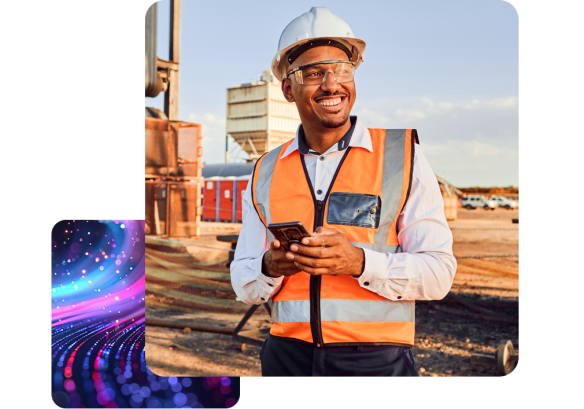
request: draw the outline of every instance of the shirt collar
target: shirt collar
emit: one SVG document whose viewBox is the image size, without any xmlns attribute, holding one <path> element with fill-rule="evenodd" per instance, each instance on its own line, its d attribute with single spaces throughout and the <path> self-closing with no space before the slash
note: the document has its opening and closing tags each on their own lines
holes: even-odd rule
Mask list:
<svg viewBox="0 0 584 409">
<path fill-rule="evenodd" d="M 355 116 L 350 116 L 351 126 L 349 130 L 338 143 L 332 146 L 326 153 L 345 150 L 349 146 L 363 148 L 371 152 L 373 152 L 370 134 L 368 130 L 360 120 Z M 308 149 L 305 140 L 304 133 L 301 123 L 297 129 L 295 137 L 281 157 L 282 158 L 297 150 L 304 155 L 310 153 L 312 154 L 319 155 L 320 154 Z"/>
</svg>

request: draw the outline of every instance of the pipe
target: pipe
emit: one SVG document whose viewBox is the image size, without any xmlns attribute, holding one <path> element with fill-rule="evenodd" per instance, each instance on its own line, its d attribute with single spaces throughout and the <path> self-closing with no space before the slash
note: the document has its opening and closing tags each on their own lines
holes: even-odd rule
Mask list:
<svg viewBox="0 0 584 409">
<path fill-rule="evenodd" d="M 513 324 L 518 324 L 518 320 L 514 319 L 510 319 L 505 317 L 477 314 L 460 311 L 450 308 L 442 306 L 436 305 L 432 306 L 439 311 L 442 311 L 448 313 L 465 316 L 465 317 L 477 319 L 482 320 L 487 320 L 497 322 Z"/>
<path fill-rule="evenodd" d="M 215 333 L 229 335 L 233 334 L 234 329 L 205 326 L 201 326 L 184 324 L 177 324 L 159 320 L 150 320 L 146 319 L 146 326 L 169 328 L 184 330 L 185 328 L 189 328 L 193 331 Z"/>
</svg>

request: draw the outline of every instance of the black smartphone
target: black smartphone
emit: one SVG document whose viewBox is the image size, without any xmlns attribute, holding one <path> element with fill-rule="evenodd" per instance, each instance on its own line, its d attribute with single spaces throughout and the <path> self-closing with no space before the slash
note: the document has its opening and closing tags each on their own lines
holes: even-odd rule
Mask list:
<svg viewBox="0 0 584 409">
<path fill-rule="evenodd" d="M 301 222 L 297 221 L 296 222 L 276 223 L 269 224 L 267 228 L 273 234 L 275 238 L 279 240 L 282 246 L 286 251 L 290 251 L 289 244 L 296 243 L 301 243 L 302 238 L 311 236 L 310 235 L 305 228 Z"/>
</svg>

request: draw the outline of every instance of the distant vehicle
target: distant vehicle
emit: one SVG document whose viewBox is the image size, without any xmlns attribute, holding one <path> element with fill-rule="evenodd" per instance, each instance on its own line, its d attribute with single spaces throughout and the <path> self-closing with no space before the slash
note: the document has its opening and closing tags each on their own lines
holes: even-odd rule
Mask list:
<svg viewBox="0 0 584 409">
<path fill-rule="evenodd" d="M 506 197 L 502 196 L 496 196 L 491 199 L 491 200 L 495 201 L 499 207 L 502 207 L 508 209 L 514 209 L 518 206 L 517 202 Z"/>
<path fill-rule="evenodd" d="M 491 200 L 487 200 L 484 196 L 480 195 L 473 195 L 462 198 L 462 207 L 469 209 L 475 209 L 481 207 L 487 210 L 494 210 L 498 206 L 497 202 Z"/>
</svg>

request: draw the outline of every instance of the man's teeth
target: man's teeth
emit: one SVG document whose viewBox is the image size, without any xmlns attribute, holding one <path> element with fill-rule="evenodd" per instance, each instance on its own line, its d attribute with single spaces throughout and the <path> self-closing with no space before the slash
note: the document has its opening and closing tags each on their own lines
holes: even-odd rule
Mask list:
<svg viewBox="0 0 584 409">
<path fill-rule="evenodd" d="M 325 106 L 331 106 L 336 105 L 341 103 L 341 98 L 336 98 L 338 99 L 330 100 L 324 100 L 319 102 L 320 105 Z"/>
</svg>

